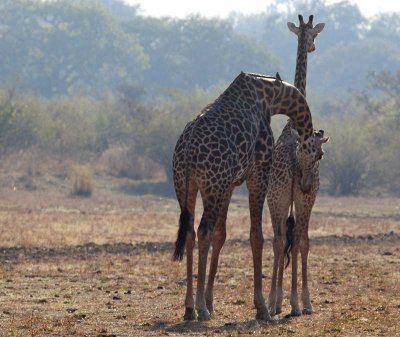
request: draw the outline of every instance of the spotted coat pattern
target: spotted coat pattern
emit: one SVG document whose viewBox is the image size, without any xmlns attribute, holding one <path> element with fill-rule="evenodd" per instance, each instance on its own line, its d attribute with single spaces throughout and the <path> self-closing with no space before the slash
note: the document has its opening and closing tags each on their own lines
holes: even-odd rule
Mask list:
<svg viewBox="0 0 400 337">
<path fill-rule="evenodd" d="M 301 146 L 299 150 L 303 159 L 302 165 L 308 165 L 315 160 L 313 128 L 311 114 L 306 100 L 297 88 L 277 78 L 242 72 L 222 94 L 213 103 L 206 107 L 198 117 L 187 125 L 177 142 L 173 159 L 173 170 L 175 190 L 181 210 L 180 224 L 174 257 L 175 261 L 183 258 L 183 249 L 186 248 L 187 262 L 187 284 L 185 304 L 185 320 L 191 320 L 197 318 L 201 320 L 208 320 L 213 312 L 213 288 L 220 251 L 226 239 L 226 216 L 233 189 L 245 181 L 249 191 L 249 203 L 251 223 L 250 234 L 254 268 L 254 303 L 257 310 L 257 318 L 265 320 L 271 319 L 262 292 L 262 274 L 261 270 L 263 245 L 262 222 L 262 212 L 267 190 L 269 170 L 272 160 L 273 138 L 270 126 L 270 117 L 275 114 L 285 114 L 293 120 L 298 133 Z M 194 219 L 196 199 L 199 190 L 203 203 L 203 213 L 197 232 L 199 252 L 196 300 L 193 299 L 193 251 L 196 235 L 194 228 Z M 209 247 L 213 246 L 207 285 L 205 290 L 207 259 Z"/>
<path fill-rule="evenodd" d="M 302 313 L 312 313 L 312 308 L 308 286 L 307 271 L 307 260 L 309 248 L 308 227 L 311 212 L 315 201 L 319 186 L 319 160 L 323 156 L 322 145 L 327 139 L 323 137 L 323 130 L 314 135 L 316 140 L 313 146 L 317 154 L 316 159 L 307 170 L 302 170 L 300 163 L 298 135 L 293 122 L 289 120 L 277 142 L 274 149 L 274 156 L 270 174 L 267 198 L 274 234 L 273 244 L 274 252 L 274 262 L 271 286 L 268 301 L 268 305 L 271 315 L 279 314 L 282 310 L 283 291 L 282 287 L 284 264 L 284 248 L 287 244 L 286 240 L 288 229 L 287 222 L 289 210 L 293 202 L 295 207 L 295 223 L 292 235 L 293 239 L 291 250 L 292 258 L 292 283 L 290 301 L 292 308 L 291 315 L 298 315 Z M 300 23 L 298 28 L 292 23 L 288 23 L 288 28 L 298 36 L 298 50 L 296 66 L 295 85 L 305 96 L 306 90 L 307 60 L 307 53 L 315 50 L 314 40 L 317 35 L 324 28 L 324 24 L 318 24 L 314 27 L 312 22 L 314 16 L 310 16 L 308 24 L 304 22 L 302 16 L 299 16 Z M 297 258 L 300 249 L 302 260 L 302 295 L 303 309 L 300 308 L 297 292 Z"/>
</svg>

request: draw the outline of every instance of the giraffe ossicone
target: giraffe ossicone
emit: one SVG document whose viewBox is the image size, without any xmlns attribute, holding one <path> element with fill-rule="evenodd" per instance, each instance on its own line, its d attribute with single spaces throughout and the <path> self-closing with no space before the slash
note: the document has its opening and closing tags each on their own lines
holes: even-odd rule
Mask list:
<svg viewBox="0 0 400 337">
<path fill-rule="evenodd" d="M 290 315 L 295 316 L 305 313 L 311 314 L 313 310 L 308 287 L 307 263 L 309 248 L 308 226 L 311 213 L 319 187 L 319 161 L 323 156 L 322 145 L 330 139 L 324 136 L 324 131 L 313 132 L 312 147 L 316 154 L 314 161 L 310 162 L 302 150 L 303 145 L 298 140 L 295 123 L 289 120 L 278 139 L 274 149 L 274 157 L 270 173 L 267 198 L 274 234 L 273 242 L 274 260 L 270 293 L 268 299 L 268 305 L 271 315 L 278 314 L 282 312 L 284 256 L 292 256 L 292 280 L 290 301 L 292 308 Z M 307 60 L 307 53 L 315 50 L 314 38 L 325 28 L 323 22 L 313 27 L 313 15 L 309 17 L 308 23 L 304 22 L 303 17 L 299 15 L 299 28 L 293 23 L 288 23 L 288 29 L 298 36 L 298 43 L 295 78 L 295 85 L 305 96 L 306 92 Z M 301 253 L 302 273 L 302 290 L 301 297 L 304 308 L 300 308 L 297 291 L 297 259 L 299 252 Z M 293 213 L 293 202 L 295 207 L 295 217 Z"/>
</svg>

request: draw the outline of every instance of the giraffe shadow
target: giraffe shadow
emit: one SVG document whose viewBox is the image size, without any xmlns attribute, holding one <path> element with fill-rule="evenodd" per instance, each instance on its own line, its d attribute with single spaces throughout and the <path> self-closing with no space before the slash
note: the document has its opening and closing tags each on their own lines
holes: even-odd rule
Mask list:
<svg viewBox="0 0 400 337">
<path fill-rule="evenodd" d="M 223 324 L 217 325 L 211 325 L 207 322 L 191 321 L 184 321 L 176 323 L 177 322 L 162 321 L 158 320 L 148 324 L 146 330 L 153 331 L 162 331 L 170 333 L 197 333 L 208 332 L 212 331 L 216 333 L 224 333 L 235 332 L 239 331 L 242 333 L 252 333 L 255 329 L 263 327 L 285 324 L 289 322 L 289 318 L 284 318 L 280 319 L 276 319 L 272 321 L 268 322 L 264 322 L 256 320 L 249 320 L 234 322 L 227 322 Z"/>
</svg>

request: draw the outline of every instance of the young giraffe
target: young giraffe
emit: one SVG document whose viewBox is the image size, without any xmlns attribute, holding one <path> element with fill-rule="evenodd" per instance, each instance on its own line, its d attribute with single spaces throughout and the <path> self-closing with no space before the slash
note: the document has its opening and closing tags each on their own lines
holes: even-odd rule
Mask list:
<svg viewBox="0 0 400 337">
<path fill-rule="evenodd" d="M 274 233 L 273 247 L 274 251 L 274 261 L 271 288 L 268 301 L 268 305 L 272 316 L 281 313 L 282 308 L 283 292 L 282 287 L 285 249 L 287 254 L 291 243 L 292 257 L 292 285 L 290 301 L 292 308 L 291 315 L 300 315 L 302 311 L 299 306 L 297 292 L 297 256 L 300 248 L 302 263 L 302 300 L 305 313 L 312 313 L 312 308 L 307 281 L 307 260 L 309 248 L 308 227 L 310 215 L 319 186 L 319 160 L 323 156 L 322 144 L 329 140 L 323 137 L 323 129 L 315 134 L 315 149 L 318 155 L 310 168 L 311 174 L 307 180 L 302 175 L 298 155 L 301 145 L 297 141 L 298 136 L 293 123 L 289 120 L 277 142 L 274 151 L 274 157 L 270 173 L 267 197 Z M 314 39 L 324 29 L 324 24 L 320 23 L 313 27 L 313 16 L 311 15 L 307 24 L 303 21 L 303 17 L 299 15 L 299 28 L 289 21 L 288 26 L 290 30 L 298 36 L 298 47 L 295 80 L 295 85 L 305 96 L 306 92 L 307 53 L 315 50 Z M 294 220 L 292 213 L 293 201 L 295 206 L 296 223 L 294 227 Z M 285 240 L 284 236 L 285 232 L 287 237 L 286 247 L 284 248 Z M 290 218 L 286 221 L 290 206 Z"/>
<path fill-rule="evenodd" d="M 173 260 L 182 260 L 185 247 L 187 254 L 187 284 L 184 320 L 192 320 L 196 318 L 195 307 L 199 320 L 209 320 L 213 310 L 213 289 L 220 251 L 226 239 L 226 220 L 229 203 L 234 188 L 246 180 L 249 193 L 249 203 L 251 223 L 250 238 L 253 257 L 254 275 L 254 303 L 257 310 L 256 319 L 269 320 L 270 316 L 262 292 L 262 253 L 264 241 L 262 231 L 262 212 L 267 190 L 269 169 L 272 160 L 273 138 L 270 126 L 270 115 L 283 114 L 289 116 L 295 123 L 301 145 L 299 150 L 300 164 L 303 174 L 308 175 L 308 168 L 316 159 L 318 155 L 315 144 L 316 138 L 313 129 L 311 114 L 306 100 L 297 88 L 276 78 L 242 72 L 214 102 L 205 108 L 197 118 L 186 126 L 176 145 L 173 160 L 174 185 L 181 212 L 178 232 Z M 199 255 L 196 300 L 194 304 L 193 296 L 193 251 L 195 242 L 194 220 L 196 197 L 199 190 L 202 198 L 204 211 L 197 231 Z M 205 290 L 207 258 L 210 245 L 212 245 L 212 254 L 207 287 Z"/>
</svg>

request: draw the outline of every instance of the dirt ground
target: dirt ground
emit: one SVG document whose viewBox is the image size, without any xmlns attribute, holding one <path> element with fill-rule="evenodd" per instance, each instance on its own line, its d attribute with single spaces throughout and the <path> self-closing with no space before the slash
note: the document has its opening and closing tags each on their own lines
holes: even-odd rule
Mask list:
<svg viewBox="0 0 400 337">
<path fill-rule="evenodd" d="M 400 336 L 400 198 L 331 198 L 322 196 L 318 198 L 310 224 L 311 250 L 309 259 L 310 287 L 315 314 L 288 319 L 283 317 L 291 311 L 288 299 L 290 271 L 285 271 L 285 295 L 283 313 L 271 323 L 257 322 L 254 317 L 252 260 L 249 242 L 249 219 L 246 198 L 234 195 L 228 217 L 228 239 L 222 251 L 215 289 L 215 315 L 210 322 L 184 322 L 185 263 L 171 263 L 171 256 L 177 228 L 178 208 L 174 198 L 162 198 L 154 196 L 138 196 L 100 191 L 91 198 L 73 198 L 63 191 L 4 191 L 0 195 L 0 336 L 262 336 Z M 272 266 L 271 228 L 268 211 L 264 213 L 265 244 L 263 265 L 264 281 L 264 296 L 268 296 Z M 197 220 L 202 212 L 199 206 Z"/>
</svg>

